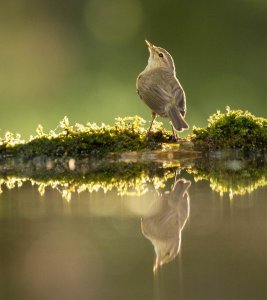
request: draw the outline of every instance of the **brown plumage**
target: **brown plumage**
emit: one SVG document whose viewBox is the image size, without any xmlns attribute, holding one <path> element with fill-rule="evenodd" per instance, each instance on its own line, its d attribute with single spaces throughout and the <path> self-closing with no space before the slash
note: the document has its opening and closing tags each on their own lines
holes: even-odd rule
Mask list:
<svg viewBox="0 0 267 300">
<path fill-rule="evenodd" d="M 148 134 L 152 126 L 154 120 L 157 115 L 162 117 L 169 118 L 173 128 L 176 131 L 181 131 L 190 128 L 184 119 L 186 112 L 186 99 L 184 91 L 176 76 L 174 61 L 169 53 L 163 48 L 154 46 L 151 42 L 146 41 L 150 54 L 148 64 L 143 72 L 140 73 L 137 79 L 136 84 L 137 91 L 140 97 L 151 110 L 153 118 L 148 132 Z"/>
</svg>

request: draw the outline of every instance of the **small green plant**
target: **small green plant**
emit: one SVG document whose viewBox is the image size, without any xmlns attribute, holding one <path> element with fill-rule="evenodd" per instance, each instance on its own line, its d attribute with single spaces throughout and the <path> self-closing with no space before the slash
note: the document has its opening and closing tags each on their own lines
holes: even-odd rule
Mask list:
<svg viewBox="0 0 267 300">
<path fill-rule="evenodd" d="M 218 112 L 209 117 L 208 122 L 208 126 L 204 128 L 200 128 L 194 127 L 191 139 L 197 149 L 202 149 L 212 150 L 223 149 L 231 149 L 254 150 L 267 150 L 267 119 L 253 116 L 250 112 L 239 110 L 231 110 L 228 106 L 225 113 Z"/>
</svg>

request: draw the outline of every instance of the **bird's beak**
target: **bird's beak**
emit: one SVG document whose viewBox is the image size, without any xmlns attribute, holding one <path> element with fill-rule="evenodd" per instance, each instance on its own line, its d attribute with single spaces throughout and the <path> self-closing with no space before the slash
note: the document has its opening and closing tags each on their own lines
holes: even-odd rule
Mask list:
<svg viewBox="0 0 267 300">
<path fill-rule="evenodd" d="M 147 40 L 145 40 L 145 42 L 147 45 L 149 49 L 153 49 L 154 45 L 150 42 Z"/>
</svg>

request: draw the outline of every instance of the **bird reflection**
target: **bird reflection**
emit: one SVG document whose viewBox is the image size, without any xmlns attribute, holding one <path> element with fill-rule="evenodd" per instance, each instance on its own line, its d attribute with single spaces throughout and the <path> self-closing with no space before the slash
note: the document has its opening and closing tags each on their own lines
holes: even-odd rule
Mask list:
<svg viewBox="0 0 267 300">
<path fill-rule="evenodd" d="M 142 218 L 141 223 L 142 232 L 145 237 L 150 240 L 154 247 L 156 255 L 153 271 L 157 271 L 158 267 L 171 261 L 178 255 L 181 244 L 181 232 L 184 227 L 189 215 L 190 207 L 188 190 L 192 182 L 184 179 L 179 179 L 174 184 L 170 193 L 164 194 L 159 198 L 160 203 L 160 208 L 151 216 Z"/>
</svg>

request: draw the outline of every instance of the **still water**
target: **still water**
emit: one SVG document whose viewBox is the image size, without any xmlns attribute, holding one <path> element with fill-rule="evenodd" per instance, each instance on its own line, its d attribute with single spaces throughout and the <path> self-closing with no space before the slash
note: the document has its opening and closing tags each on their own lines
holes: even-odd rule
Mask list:
<svg viewBox="0 0 267 300">
<path fill-rule="evenodd" d="M 2 192 L 0 196 L 0 299 L 125 299 L 251 299 L 267 299 L 267 241 L 267 185 L 263 186 L 241 196 L 237 195 L 231 196 L 227 193 L 221 194 L 211 189 L 210 182 L 206 180 L 196 181 L 193 175 L 183 171 L 170 178 L 163 184 L 150 181 L 142 191 L 137 193 L 133 190 L 119 194 L 117 189 L 89 191 L 74 192 L 69 199 L 62 197 L 62 191 L 54 187 L 46 187 L 44 192 L 26 180 L 20 187 L 2 185 Z"/>
</svg>

